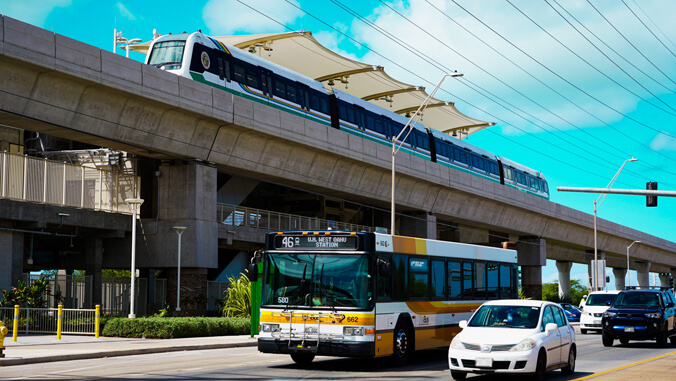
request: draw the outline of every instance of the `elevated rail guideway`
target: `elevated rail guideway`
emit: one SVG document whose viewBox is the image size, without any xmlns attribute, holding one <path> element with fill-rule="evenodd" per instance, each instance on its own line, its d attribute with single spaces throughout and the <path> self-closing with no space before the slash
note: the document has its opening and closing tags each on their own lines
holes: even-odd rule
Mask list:
<svg viewBox="0 0 676 381">
<path fill-rule="evenodd" d="M 123 57 L 7 17 L 0 20 L 0 124 L 62 138 L 116 149 L 163 161 L 158 170 L 140 181 L 158 182 L 158 218 L 145 224 L 159 233 L 146 235 L 140 244 L 139 266 L 147 268 L 175 267 L 176 236 L 171 227 L 177 225 L 186 226 L 182 247 L 182 268 L 207 269 L 217 267 L 219 224 L 216 214 L 216 177 L 219 170 L 388 209 L 390 197 L 391 149 L 310 120 Z M 524 288 L 537 291 L 541 283 L 541 268 L 547 258 L 566 263 L 589 263 L 593 246 L 592 216 L 530 194 L 408 154 L 397 156 L 397 210 L 426 219 L 430 228 L 422 231 L 400 224 L 400 234 L 436 237 L 436 220 L 447 221 L 484 231 L 496 231 L 517 242 Z M 599 246 L 609 267 L 626 270 L 626 247 L 634 241 L 642 241 L 632 251 L 632 261 L 648 264 L 651 272 L 671 272 L 676 266 L 676 243 L 605 220 L 598 222 Z M 94 245 L 95 252 L 103 256 L 104 263 L 117 252 L 129 253 L 128 235 L 125 242 L 104 241 L 105 251 Z M 129 264 L 122 257 L 117 265 Z"/>
</svg>

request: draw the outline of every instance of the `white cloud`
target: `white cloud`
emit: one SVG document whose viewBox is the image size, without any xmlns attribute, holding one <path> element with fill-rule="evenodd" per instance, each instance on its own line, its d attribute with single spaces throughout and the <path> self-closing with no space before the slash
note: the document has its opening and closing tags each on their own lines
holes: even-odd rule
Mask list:
<svg viewBox="0 0 676 381">
<path fill-rule="evenodd" d="M 676 138 L 663 134 L 659 134 L 651 141 L 650 146 L 653 150 L 660 151 L 676 151 Z"/>
<path fill-rule="evenodd" d="M 59 7 L 66 7 L 71 5 L 71 0 L 42 0 L 32 1 L 20 0 L 16 1 L 12 0 L 3 0 L 0 4 L 0 13 L 5 15 L 39 27 L 45 27 L 45 21 L 54 8 Z"/>
<path fill-rule="evenodd" d="M 287 25 L 300 17 L 303 13 L 297 8 L 285 2 L 277 0 L 251 0 L 245 1 L 250 8 L 235 0 L 210 0 L 203 9 L 203 18 L 210 34 L 215 35 L 229 35 L 237 33 L 253 33 L 257 34 L 288 31 L 282 24 Z M 271 18 L 266 17 L 251 9 L 260 11 Z M 291 1 L 298 6 L 298 1 Z"/>
<path fill-rule="evenodd" d="M 119 12 L 120 16 L 127 19 L 131 21 L 133 21 L 137 19 L 134 14 L 132 14 L 121 2 L 117 2 L 116 6 Z"/>
</svg>

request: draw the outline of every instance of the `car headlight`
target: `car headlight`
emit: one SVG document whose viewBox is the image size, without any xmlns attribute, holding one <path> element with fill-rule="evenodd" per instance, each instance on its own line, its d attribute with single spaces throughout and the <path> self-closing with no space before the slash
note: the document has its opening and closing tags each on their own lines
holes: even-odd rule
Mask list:
<svg viewBox="0 0 676 381">
<path fill-rule="evenodd" d="M 657 312 L 653 313 L 646 313 L 645 316 L 650 319 L 658 319 L 662 317 L 662 316 L 661 312 Z"/>
<path fill-rule="evenodd" d="M 613 312 L 608 311 L 604 312 L 603 316 L 607 318 L 611 318 L 615 316 L 618 313 L 614 312 Z"/>
<path fill-rule="evenodd" d="M 534 340 L 529 338 L 526 338 L 510 349 L 510 352 L 526 351 L 530 351 L 534 348 L 536 344 Z"/>
<path fill-rule="evenodd" d="M 459 338 L 455 337 L 452 341 L 450 345 L 451 348 L 454 349 L 464 350 L 465 349 L 464 345 Z"/>
</svg>

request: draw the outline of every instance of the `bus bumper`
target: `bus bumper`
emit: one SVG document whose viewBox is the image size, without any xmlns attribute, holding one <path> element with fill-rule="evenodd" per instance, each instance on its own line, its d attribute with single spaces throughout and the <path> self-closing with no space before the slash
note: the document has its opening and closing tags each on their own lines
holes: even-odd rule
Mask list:
<svg viewBox="0 0 676 381">
<path fill-rule="evenodd" d="M 329 356 L 360 357 L 373 357 L 375 354 L 375 346 L 373 342 L 352 342 L 320 341 L 316 349 L 301 349 L 301 341 L 295 341 L 283 340 L 271 338 L 262 338 L 258 337 L 258 351 L 265 353 L 272 353 L 289 354 L 293 352 L 308 351 L 318 355 Z"/>
</svg>

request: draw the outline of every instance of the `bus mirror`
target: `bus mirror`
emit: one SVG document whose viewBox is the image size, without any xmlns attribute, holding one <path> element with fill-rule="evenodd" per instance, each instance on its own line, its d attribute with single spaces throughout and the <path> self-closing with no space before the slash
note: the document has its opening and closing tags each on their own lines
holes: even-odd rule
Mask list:
<svg viewBox="0 0 676 381">
<path fill-rule="evenodd" d="M 247 273 L 247 277 L 250 282 L 257 282 L 258 268 L 257 264 L 253 263 L 248 264 Z"/>
<path fill-rule="evenodd" d="M 380 260 L 378 263 L 378 267 L 379 275 L 382 276 L 390 276 L 391 274 L 391 264 L 387 262 Z"/>
</svg>

